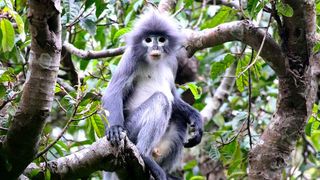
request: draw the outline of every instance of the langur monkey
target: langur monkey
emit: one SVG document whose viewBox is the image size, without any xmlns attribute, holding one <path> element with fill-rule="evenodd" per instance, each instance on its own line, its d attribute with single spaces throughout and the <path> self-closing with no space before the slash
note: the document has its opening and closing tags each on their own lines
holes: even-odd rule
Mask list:
<svg viewBox="0 0 320 180">
<path fill-rule="evenodd" d="M 135 144 L 152 176 L 156 179 L 164 180 L 170 177 L 169 173 L 173 170 L 181 155 L 183 147 L 192 147 L 200 143 L 203 132 L 202 120 L 199 112 L 182 100 L 177 93 L 174 81 L 176 76 L 177 68 L 177 61 L 176 57 L 178 50 L 182 47 L 183 37 L 179 31 L 173 19 L 165 14 L 161 14 L 155 10 L 149 10 L 146 14 L 142 15 L 135 24 L 132 31 L 126 37 L 126 49 L 118 66 L 103 96 L 102 100 L 103 106 L 109 113 L 108 120 L 110 125 L 106 129 L 106 136 L 112 145 L 117 145 L 122 137 L 119 133 L 126 131 L 129 138 Z M 195 131 L 193 136 L 185 142 L 188 124 Z"/>
</svg>

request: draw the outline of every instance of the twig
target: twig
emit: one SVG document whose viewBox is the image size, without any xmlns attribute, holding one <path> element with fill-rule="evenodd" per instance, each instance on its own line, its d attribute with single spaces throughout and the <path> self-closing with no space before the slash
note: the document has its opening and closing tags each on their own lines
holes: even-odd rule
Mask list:
<svg viewBox="0 0 320 180">
<path fill-rule="evenodd" d="M 112 49 L 97 51 L 88 51 L 82 50 L 77 48 L 71 44 L 67 42 L 64 42 L 64 46 L 67 51 L 76 56 L 80 58 L 86 59 L 87 60 L 100 58 L 111 57 L 117 56 L 123 54 L 125 47 L 121 47 Z"/>
<path fill-rule="evenodd" d="M 197 22 L 194 26 L 194 27 L 198 27 L 202 20 L 204 12 L 205 6 L 206 8 L 207 1 L 205 0 L 203 0 L 201 8 L 201 12 Z"/>
<path fill-rule="evenodd" d="M 248 65 L 245 69 L 246 70 L 244 70 L 236 77 L 238 78 L 243 75 L 246 71 L 254 65 L 258 59 L 259 56 L 264 45 L 266 37 L 267 36 L 269 27 L 270 27 L 271 19 L 272 16 L 270 16 L 267 28 L 264 35 L 263 39 L 258 51 L 256 56 L 252 63 Z"/>
<path fill-rule="evenodd" d="M 185 6 L 184 8 L 184 4 L 180 9 L 175 12 L 172 16 L 173 17 L 177 16 L 183 9 L 184 11 Z"/>
<path fill-rule="evenodd" d="M 55 144 L 60 140 L 63 135 L 67 130 L 69 126 L 73 122 L 73 117 L 74 117 L 80 104 L 82 96 L 80 96 L 81 89 L 80 87 L 81 85 L 80 78 L 78 78 L 78 85 L 76 103 L 73 113 L 68 120 L 66 124 L 63 129 L 55 140 L 52 142 L 44 149 L 37 154 L 35 158 L 36 159 L 43 155 L 44 154 Z"/>
<path fill-rule="evenodd" d="M 0 130 L 4 131 L 8 131 L 9 129 L 8 128 L 0 127 Z"/>
<path fill-rule="evenodd" d="M 251 92 L 252 90 L 252 86 L 251 71 L 249 67 L 248 72 L 248 87 L 249 85 L 248 90 L 248 108 L 247 125 L 247 129 L 249 138 L 250 148 L 251 150 L 252 148 L 252 144 L 253 146 L 251 132 L 250 127 L 251 120 L 250 122 L 251 111 L 252 98 L 251 96 L 252 92 Z M 254 54 L 254 50 L 252 49 L 251 57 L 250 60 L 249 64 L 251 64 L 253 59 Z"/>
<path fill-rule="evenodd" d="M 86 119 L 96 114 L 97 114 L 98 110 L 94 111 L 93 113 L 81 118 L 76 119 L 72 119 L 72 121 L 78 121 Z"/>
</svg>

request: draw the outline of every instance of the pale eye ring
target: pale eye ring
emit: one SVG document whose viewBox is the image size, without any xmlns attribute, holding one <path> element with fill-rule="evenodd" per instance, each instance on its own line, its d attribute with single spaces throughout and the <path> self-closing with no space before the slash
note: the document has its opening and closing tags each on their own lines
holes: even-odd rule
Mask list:
<svg viewBox="0 0 320 180">
<path fill-rule="evenodd" d="M 152 39 L 150 37 L 146 37 L 148 38 L 145 38 L 145 42 L 148 43 L 152 42 Z"/>
<path fill-rule="evenodd" d="M 164 43 L 166 40 L 166 38 L 164 37 L 159 37 L 158 41 L 162 43 Z"/>
</svg>

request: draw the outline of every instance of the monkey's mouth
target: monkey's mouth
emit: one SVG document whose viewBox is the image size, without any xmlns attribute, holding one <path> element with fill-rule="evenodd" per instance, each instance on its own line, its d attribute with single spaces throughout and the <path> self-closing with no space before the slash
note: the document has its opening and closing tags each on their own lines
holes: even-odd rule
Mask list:
<svg viewBox="0 0 320 180">
<path fill-rule="evenodd" d="M 152 50 L 150 53 L 151 58 L 154 59 L 159 59 L 161 55 L 161 51 L 157 50 Z"/>
</svg>

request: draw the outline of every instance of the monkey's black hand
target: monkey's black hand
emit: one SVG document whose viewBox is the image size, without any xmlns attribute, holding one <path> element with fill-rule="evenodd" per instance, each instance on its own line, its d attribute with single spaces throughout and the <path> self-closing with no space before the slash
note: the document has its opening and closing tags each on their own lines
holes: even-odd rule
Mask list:
<svg viewBox="0 0 320 180">
<path fill-rule="evenodd" d="M 191 122 L 190 126 L 191 128 L 191 132 L 194 132 L 193 136 L 190 138 L 188 140 L 185 144 L 184 142 L 184 147 L 189 148 L 193 147 L 200 143 L 202 138 L 203 132 L 202 118 L 201 118 L 200 114 L 196 113 L 195 115 L 196 115 L 195 117 L 191 118 L 190 122 Z"/>
<path fill-rule="evenodd" d="M 121 132 L 124 132 L 124 130 L 122 126 L 118 125 L 113 125 L 115 126 L 112 126 L 106 130 L 106 135 L 108 142 L 109 140 L 112 146 L 113 146 L 117 145 L 116 146 L 120 144 L 120 140 L 121 141 L 123 137 L 121 136 Z"/>
</svg>

